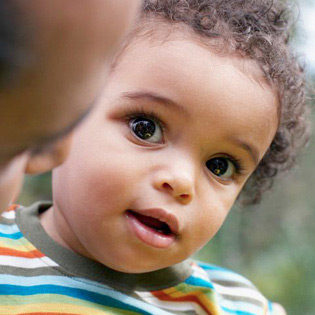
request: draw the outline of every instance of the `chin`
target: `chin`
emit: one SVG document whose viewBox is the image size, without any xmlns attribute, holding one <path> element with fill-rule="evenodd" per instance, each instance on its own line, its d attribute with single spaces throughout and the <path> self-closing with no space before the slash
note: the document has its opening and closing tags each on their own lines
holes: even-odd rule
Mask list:
<svg viewBox="0 0 315 315">
<path fill-rule="evenodd" d="M 145 261 L 138 256 L 133 259 L 120 259 L 118 264 L 113 261 L 109 262 L 100 262 L 104 265 L 109 268 L 119 272 L 130 273 L 138 274 L 143 273 L 150 272 L 169 267 L 170 266 L 174 264 L 169 264 L 163 263 L 159 264 L 158 265 L 156 261 Z M 123 264 L 121 263 L 123 260 Z"/>
<path fill-rule="evenodd" d="M 111 266 L 107 264 L 106 266 L 116 271 L 121 272 L 128 273 L 137 274 L 155 271 L 161 269 L 165 268 L 167 266 L 162 267 L 145 265 L 146 266 L 141 265 L 140 267 L 139 264 L 135 265 L 125 265 L 127 264 L 121 265 L 113 265 Z"/>
</svg>

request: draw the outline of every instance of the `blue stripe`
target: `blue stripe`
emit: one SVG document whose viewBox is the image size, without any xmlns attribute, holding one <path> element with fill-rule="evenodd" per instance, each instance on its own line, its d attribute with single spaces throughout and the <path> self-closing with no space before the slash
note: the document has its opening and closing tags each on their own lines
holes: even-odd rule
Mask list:
<svg viewBox="0 0 315 315">
<path fill-rule="evenodd" d="M 20 232 L 9 234 L 1 233 L 0 231 L 0 237 L 12 239 L 17 240 L 23 237 L 23 234 Z"/>
<path fill-rule="evenodd" d="M 6 233 L 13 233 L 20 232 L 20 231 L 17 225 L 15 224 L 8 225 L 4 224 L 0 224 L 0 231 Z"/>
<path fill-rule="evenodd" d="M 60 286 L 50 285 L 44 285 L 28 287 L 8 285 L 0 285 L 0 295 L 26 296 L 40 294 L 56 294 L 69 296 L 74 298 L 83 300 L 99 304 L 105 306 L 127 310 L 144 314 L 150 315 L 151 313 L 145 311 L 140 309 L 124 303 L 114 298 L 89 291 L 73 288 L 69 288 Z"/>
<path fill-rule="evenodd" d="M 255 314 L 259 314 L 263 311 L 263 307 L 252 304 L 250 302 L 238 301 L 232 301 L 223 299 L 218 303 L 220 303 L 220 307 L 223 308 L 229 309 L 231 312 L 232 310 L 236 311 L 241 312 L 239 311 L 246 312 L 247 312 Z"/>
<path fill-rule="evenodd" d="M 87 279 L 81 278 L 72 278 L 65 276 L 50 276 L 46 275 L 40 276 L 16 276 L 3 274 L 0 278 L 0 295 L 2 291 L 3 293 L 2 285 L 10 285 L 13 287 L 19 286 L 19 284 L 23 284 L 24 288 L 30 286 L 36 286 L 38 287 L 47 285 L 54 286 L 60 286 L 68 288 L 70 290 L 73 288 L 91 292 L 102 296 L 106 295 L 110 298 L 117 300 L 124 301 L 124 303 L 133 305 L 136 308 L 140 308 L 144 314 L 159 314 L 157 315 L 170 314 L 154 306 L 142 301 L 135 298 L 114 290 L 104 285 Z"/>
<path fill-rule="evenodd" d="M 233 310 L 225 307 L 221 307 L 224 311 L 230 313 L 230 314 L 243 315 L 256 315 L 256 314 L 248 312 L 237 310 Z"/>
<path fill-rule="evenodd" d="M 202 287 L 213 289 L 214 289 L 214 287 L 211 282 L 204 280 L 204 279 L 191 276 L 185 280 L 185 283 L 190 285 Z"/>
<path fill-rule="evenodd" d="M 219 270 L 232 273 L 236 273 L 232 271 L 226 268 L 225 268 L 218 266 L 205 263 L 198 261 L 197 260 L 197 264 L 202 268 L 206 270 Z"/>
<path fill-rule="evenodd" d="M 248 279 L 241 275 L 235 272 L 228 269 L 213 265 L 206 264 L 198 261 L 198 265 L 205 270 L 210 278 L 210 280 L 215 282 L 215 280 L 225 280 L 239 282 L 249 285 L 253 287 L 254 287 L 252 283 Z"/>
</svg>

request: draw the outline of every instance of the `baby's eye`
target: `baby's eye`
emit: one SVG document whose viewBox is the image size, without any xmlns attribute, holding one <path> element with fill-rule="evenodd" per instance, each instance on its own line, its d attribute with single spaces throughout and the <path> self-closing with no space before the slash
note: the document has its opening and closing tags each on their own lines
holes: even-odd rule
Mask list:
<svg viewBox="0 0 315 315">
<path fill-rule="evenodd" d="M 206 164 L 207 168 L 215 175 L 223 179 L 231 179 L 233 175 L 234 175 L 236 171 L 236 167 L 230 159 L 223 157 L 217 157 L 207 161 Z"/>
<path fill-rule="evenodd" d="M 139 118 L 132 119 L 130 120 L 129 125 L 134 135 L 142 140 L 153 143 L 162 143 L 163 141 L 163 134 L 161 126 L 156 122 L 152 119 L 147 118 L 143 117 L 137 117 Z"/>
</svg>

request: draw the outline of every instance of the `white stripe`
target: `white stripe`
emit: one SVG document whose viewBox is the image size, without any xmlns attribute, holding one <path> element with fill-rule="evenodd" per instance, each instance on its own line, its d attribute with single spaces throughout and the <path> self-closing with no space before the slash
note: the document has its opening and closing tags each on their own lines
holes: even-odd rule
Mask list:
<svg viewBox="0 0 315 315">
<path fill-rule="evenodd" d="M 237 282 L 246 284 L 251 286 L 254 287 L 252 283 L 249 280 L 242 276 L 238 274 L 232 272 L 228 272 L 216 270 L 207 270 L 207 272 L 209 276 L 212 281 L 219 281 L 221 280 Z"/>
<path fill-rule="evenodd" d="M 215 290 L 220 294 L 224 294 L 239 297 L 245 297 L 255 299 L 259 301 L 264 304 L 266 303 L 266 300 L 264 296 L 259 292 L 253 289 L 236 287 L 225 287 L 214 283 Z"/>
<path fill-rule="evenodd" d="M 149 314 L 158 315 L 171 315 L 171 313 L 158 309 L 154 306 L 146 303 L 138 299 L 129 296 L 114 290 L 113 289 L 99 283 L 84 279 L 80 278 L 73 278 L 69 276 L 33 276 L 35 277 L 22 276 L 2 275 L 0 278 L 0 286 L 3 284 L 15 285 L 20 286 L 53 285 L 65 287 L 72 289 L 78 288 L 83 290 L 100 294 L 104 296 L 108 296 L 116 300 L 120 301 L 124 303 L 141 309 L 148 312 Z"/>
<path fill-rule="evenodd" d="M 15 219 L 15 211 L 5 211 L 7 212 L 3 212 L 2 215 L 4 218 L 9 219 Z"/>
<path fill-rule="evenodd" d="M 202 279 L 208 282 L 210 282 L 209 276 L 207 272 L 203 269 L 197 265 L 195 266 L 193 266 L 193 272 L 192 276 L 198 278 Z"/>
<path fill-rule="evenodd" d="M 231 310 L 238 311 L 246 312 L 250 312 L 254 314 L 259 315 L 263 314 L 264 309 L 263 311 L 262 307 L 246 302 L 240 301 L 233 301 L 224 300 L 220 301 L 220 306 L 225 307 Z"/>
<path fill-rule="evenodd" d="M 10 233 L 11 234 L 15 233 L 20 232 L 20 231 L 17 225 L 16 224 L 10 225 L 0 224 L 0 232 L 6 234 Z"/>
<path fill-rule="evenodd" d="M 57 264 L 49 258 L 45 256 L 41 258 L 28 258 L 22 257 L 6 256 L 2 255 L 4 256 L 0 256 L 0 265 L 4 266 L 8 266 L 31 269 L 42 267 L 50 267 L 52 266 L 55 267 L 59 265 Z"/>
</svg>

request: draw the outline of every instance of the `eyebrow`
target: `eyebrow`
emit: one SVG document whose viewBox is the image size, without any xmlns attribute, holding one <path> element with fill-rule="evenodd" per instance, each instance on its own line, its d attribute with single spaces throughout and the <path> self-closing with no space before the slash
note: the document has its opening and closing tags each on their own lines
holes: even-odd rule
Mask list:
<svg viewBox="0 0 315 315">
<path fill-rule="evenodd" d="M 68 125 L 63 129 L 51 135 L 42 138 L 38 140 L 31 150 L 32 154 L 35 154 L 41 151 L 47 146 L 48 146 L 58 140 L 61 139 L 67 135 L 77 127 L 90 113 L 94 107 L 95 101 L 93 101 L 91 105 L 75 120 L 69 125 Z"/>
<path fill-rule="evenodd" d="M 255 146 L 251 145 L 244 141 L 236 137 L 232 137 L 234 136 L 230 137 L 229 136 L 229 140 L 239 146 L 243 149 L 248 152 L 255 164 L 256 165 L 258 165 L 259 161 L 259 152 L 257 148 Z"/>
<path fill-rule="evenodd" d="M 135 91 L 133 92 L 125 92 L 121 95 L 126 98 L 133 100 L 139 100 L 141 99 L 156 102 L 167 108 L 170 107 L 186 115 L 188 115 L 188 111 L 181 105 L 177 103 L 169 98 L 151 91 Z"/>
</svg>

